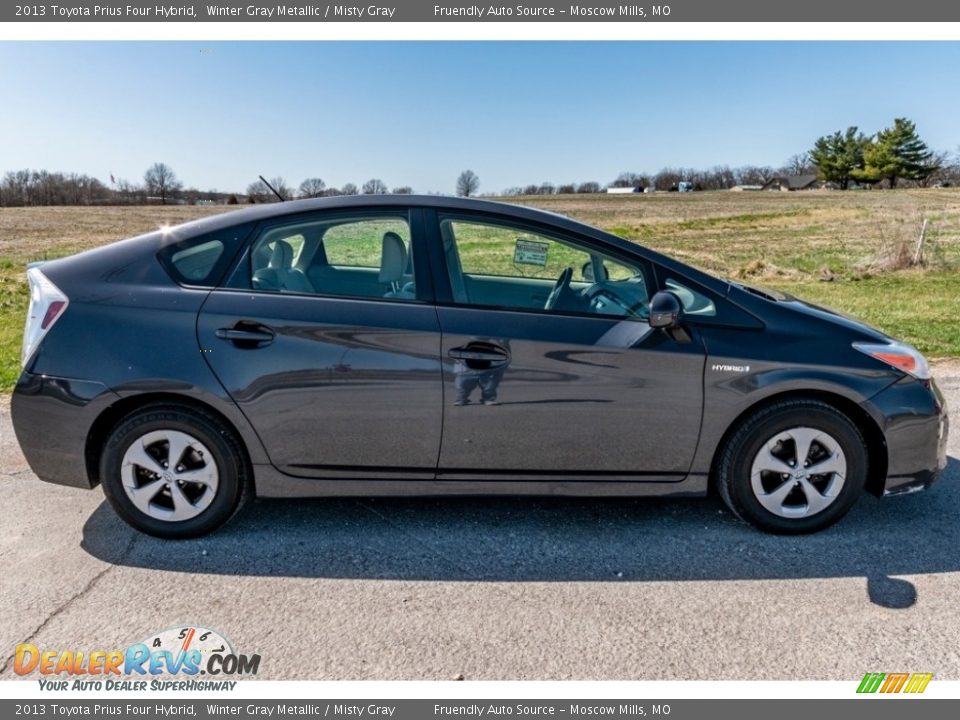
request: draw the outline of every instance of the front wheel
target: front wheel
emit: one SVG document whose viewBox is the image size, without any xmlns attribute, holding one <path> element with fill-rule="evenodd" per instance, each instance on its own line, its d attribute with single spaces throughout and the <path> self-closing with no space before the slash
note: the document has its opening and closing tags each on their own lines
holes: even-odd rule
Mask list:
<svg viewBox="0 0 960 720">
<path fill-rule="evenodd" d="M 227 427 L 215 417 L 191 408 L 164 405 L 146 407 L 132 413 L 118 423 L 109 436 L 101 459 L 100 476 L 106 497 L 119 516 L 133 527 L 148 534 L 165 538 L 189 538 L 209 533 L 228 521 L 238 509 L 245 495 L 248 474 L 239 442 Z"/>
<path fill-rule="evenodd" d="M 832 406 L 817 400 L 795 400 L 777 402 L 748 417 L 726 442 L 718 461 L 716 479 L 718 490 L 729 508 L 740 518 L 765 531 L 780 534 L 798 534 L 814 532 L 830 526 L 846 514 L 862 492 L 867 474 L 868 453 L 862 435 L 848 417 Z"/>
</svg>

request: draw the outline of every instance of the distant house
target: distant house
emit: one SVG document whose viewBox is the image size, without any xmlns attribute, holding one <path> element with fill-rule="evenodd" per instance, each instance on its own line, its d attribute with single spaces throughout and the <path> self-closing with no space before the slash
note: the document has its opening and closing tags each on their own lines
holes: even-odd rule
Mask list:
<svg viewBox="0 0 960 720">
<path fill-rule="evenodd" d="M 773 178 L 762 186 L 762 190 L 788 191 L 805 190 L 818 189 L 820 186 L 817 175 L 813 174 L 804 174 L 806 175 L 784 176 Z"/>
<path fill-rule="evenodd" d="M 731 186 L 730 191 L 735 192 L 762 191 L 765 187 L 761 185 L 736 185 L 732 187 Z"/>
<path fill-rule="evenodd" d="M 638 193 L 643 192 L 643 187 L 609 187 L 606 189 L 606 193 L 611 194 L 619 194 Z"/>
</svg>

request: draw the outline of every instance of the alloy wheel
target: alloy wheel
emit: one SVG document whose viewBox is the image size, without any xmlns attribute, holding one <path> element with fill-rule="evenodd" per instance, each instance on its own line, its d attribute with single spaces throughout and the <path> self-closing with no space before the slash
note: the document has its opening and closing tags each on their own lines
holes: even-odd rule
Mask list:
<svg viewBox="0 0 960 720">
<path fill-rule="evenodd" d="M 160 430 L 146 433 L 133 441 L 124 454 L 121 465 L 121 480 L 127 496 L 137 509 L 155 519 L 171 522 L 189 520 L 206 510 L 215 498 L 219 482 L 219 472 L 213 455 L 203 443 L 187 433 L 171 430 Z"/>
<path fill-rule="evenodd" d="M 816 515 L 832 505 L 839 495 L 844 484 L 847 472 L 846 457 L 838 441 L 827 432 L 815 428 L 799 426 L 780 432 L 765 442 L 756 455 L 751 466 L 751 487 L 756 498 L 766 510 L 782 518 L 796 519 Z"/>
</svg>

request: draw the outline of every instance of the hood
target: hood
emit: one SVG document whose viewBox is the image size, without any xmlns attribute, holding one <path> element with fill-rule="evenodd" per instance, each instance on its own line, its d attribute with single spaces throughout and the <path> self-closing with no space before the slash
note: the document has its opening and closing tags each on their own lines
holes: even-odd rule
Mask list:
<svg viewBox="0 0 960 720">
<path fill-rule="evenodd" d="M 731 286 L 739 290 L 753 299 L 758 299 L 761 303 L 774 306 L 779 310 L 789 313 L 795 313 L 805 319 L 826 322 L 860 336 L 864 339 L 883 342 L 893 340 L 890 336 L 851 315 L 829 308 L 805 301 L 787 293 L 766 288 L 759 288 L 731 282 Z"/>
</svg>

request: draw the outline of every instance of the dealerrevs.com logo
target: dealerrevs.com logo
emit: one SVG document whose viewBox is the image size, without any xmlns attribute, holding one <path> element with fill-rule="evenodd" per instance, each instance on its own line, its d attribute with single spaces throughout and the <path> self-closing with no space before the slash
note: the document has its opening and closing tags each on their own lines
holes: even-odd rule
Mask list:
<svg viewBox="0 0 960 720">
<path fill-rule="evenodd" d="M 916 694 L 923 693 L 933 677 L 933 673 L 866 673 L 857 689 L 857 693 L 865 693 L 869 694 L 876 693 L 890 694 L 899 693 Z"/>
<path fill-rule="evenodd" d="M 257 675 L 261 659 L 259 654 L 237 654 L 229 640 L 218 631 L 196 626 L 181 626 L 164 630 L 122 650 L 42 649 L 31 643 L 17 644 L 14 657 L 14 672 L 21 677 L 39 672 L 41 690 L 232 690 L 237 681 L 224 678 Z M 201 681 L 197 676 L 207 676 Z"/>
</svg>

